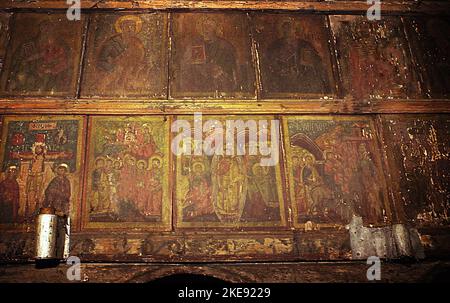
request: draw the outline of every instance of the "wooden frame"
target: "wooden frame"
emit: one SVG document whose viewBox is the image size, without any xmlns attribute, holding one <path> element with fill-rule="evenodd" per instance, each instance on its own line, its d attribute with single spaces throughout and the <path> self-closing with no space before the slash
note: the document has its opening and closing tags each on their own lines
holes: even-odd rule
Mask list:
<svg viewBox="0 0 450 303">
<path fill-rule="evenodd" d="M 108 117 L 90 116 L 88 127 L 87 152 L 87 164 L 84 169 L 85 175 L 83 205 L 82 204 L 83 215 L 80 219 L 82 223 L 82 230 L 115 229 L 130 229 L 141 230 L 164 231 L 171 229 L 171 211 L 172 207 L 171 198 L 171 174 L 169 169 L 171 160 L 169 127 L 170 121 L 166 116 L 117 117 Z M 144 127 L 146 122 L 158 124 L 165 130 L 163 135 L 160 139 L 160 145 L 156 145 L 157 150 L 162 154 L 160 164 L 162 173 L 161 180 L 162 178 L 161 212 L 160 221 L 149 222 L 143 221 L 129 221 L 132 219 L 125 219 L 118 221 L 113 219 L 104 221 L 94 221 L 90 219 L 90 211 L 93 200 L 93 179 L 94 165 L 98 157 L 107 158 L 111 155 L 111 160 L 118 161 L 118 158 L 115 158 L 116 152 L 110 153 L 103 151 L 99 153 L 97 144 L 100 139 L 96 133 L 96 131 L 109 129 L 109 131 L 115 131 L 110 128 L 114 124 L 124 128 L 133 123 L 140 127 Z M 141 160 L 145 158 L 148 163 L 153 157 L 143 155 Z M 119 153 L 121 157 L 119 161 L 126 162 L 126 157 Z M 127 200 L 123 203 L 138 203 L 134 200 Z M 119 136 L 116 129 L 116 133 L 112 132 L 108 136 Z M 119 189 L 115 186 L 115 193 L 120 194 Z M 109 200 L 112 205 L 112 199 L 109 195 Z M 133 194 L 140 190 L 134 190 Z M 115 143 L 112 143 L 113 148 Z"/>
<path fill-rule="evenodd" d="M 9 126 L 12 122 L 25 123 L 29 122 L 29 124 L 34 123 L 38 125 L 43 122 L 49 123 L 57 125 L 57 121 L 75 121 L 77 124 L 77 138 L 72 140 L 76 140 L 76 157 L 75 161 L 76 165 L 73 171 L 69 165 L 70 175 L 79 175 L 74 177 L 69 177 L 71 183 L 70 214 L 72 221 L 72 228 L 77 229 L 79 223 L 78 218 L 80 214 L 80 205 L 82 194 L 82 187 L 84 159 L 84 153 L 85 139 L 84 132 L 86 128 L 86 118 L 82 116 L 73 116 L 67 115 L 65 116 L 4 116 L 2 126 L 2 140 L 1 151 L 0 153 L 2 166 L 9 165 L 9 164 L 3 162 L 5 156 L 6 150 L 5 150 L 7 142 L 11 139 L 8 134 Z M 44 162 L 44 175 L 42 187 L 42 191 L 36 195 L 43 197 L 43 187 L 47 186 L 49 180 L 46 176 L 50 175 L 49 164 Z M 31 224 L 18 224 L 11 225 L 9 224 L 1 226 L 10 229 L 14 229 L 18 228 L 22 230 L 30 229 Z M 22 180 L 20 187 L 21 193 L 26 180 Z M 22 175 L 27 173 L 22 168 L 21 170 Z M 57 159 L 53 160 L 48 160 L 55 162 L 62 161 Z M 22 157 L 17 161 L 22 162 Z M 40 200 L 38 203 L 42 203 Z"/>
<path fill-rule="evenodd" d="M 381 213 L 384 213 L 383 222 L 369 222 L 373 225 L 378 225 L 383 226 L 392 221 L 390 211 L 391 207 L 387 189 L 386 179 L 382 164 L 382 158 L 380 154 L 380 148 L 374 120 L 369 116 L 354 116 L 350 117 L 330 116 L 283 116 L 284 143 L 286 152 L 285 157 L 285 161 L 288 189 L 293 216 L 293 226 L 297 228 L 314 228 L 315 225 L 319 228 L 343 228 L 345 224 L 330 222 L 332 223 L 314 222 L 314 219 L 307 220 L 312 222 L 309 227 L 306 226 L 305 222 L 299 222 L 299 207 L 297 204 L 298 198 L 296 192 L 297 189 L 293 174 L 294 166 L 292 159 L 294 155 L 294 150 L 291 144 L 291 135 L 289 131 L 289 121 L 297 121 L 333 122 L 363 122 L 367 124 L 371 133 L 370 138 L 365 140 L 371 144 L 369 154 L 372 159 L 375 171 L 378 176 L 375 180 L 381 182 L 379 190 L 381 190 L 383 197 L 382 204 L 378 204 L 380 213 L 377 220 L 381 220 Z M 315 159 L 318 155 L 314 155 L 314 167 L 319 164 L 324 165 L 327 160 L 325 154 L 323 159 Z M 304 144 L 313 144 L 312 149 L 316 144 L 309 141 L 313 140 L 306 135 L 305 139 L 300 138 Z M 301 149 L 313 155 L 311 151 L 303 147 Z M 325 173 L 319 173 L 323 175 L 319 178 L 324 178 Z M 303 136 L 304 133 L 297 133 Z M 304 198 L 300 198 L 305 203 Z M 306 211 L 308 207 L 304 206 Z M 346 220 L 351 221 L 348 217 Z M 319 153 L 324 153 L 324 150 Z M 352 212 L 356 211 L 353 208 Z"/>
<path fill-rule="evenodd" d="M 174 213 L 176 217 L 176 228 L 205 228 L 242 230 L 243 229 L 249 230 L 249 229 L 261 231 L 268 228 L 277 229 L 287 228 L 289 219 L 287 211 L 284 184 L 281 171 L 282 167 L 282 162 L 281 145 L 278 146 L 279 156 L 279 163 L 272 168 L 274 173 L 277 199 L 278 213 L 281 218 L 277 221 L 263 220 L 255 222 L 247 222 L 239 220 L 238 222 L 221 222 L 221 220 L 213 221 L 187 221 L 183 220 L 183 208 L 181 206 L 188 190 L 185 185 L 189 184 L 189 178 L 193 175 L 189 169 L 190 175 L 184 175 L 185 166 L 184 161 L 191 163 L 189 168 L 194 170 L 195 161 L 208 162 L 213 168 L 215 160 L 220 161 L 218 156 L 190 156 L 182 155 L 176 157 L 174 197 L 173 203 L 175 207 Z M 252 119 L 260 120 L 261 119 L 273 120 L 277 118 L 273 116 L 258 116 L 234 115 L 232 116 L 227 116 L 227 118 L 245 121 Z M 224 125 L 224 120 L 223 116 L 203 116 L 203 119 L 208 119 L 221 121 Z M 214 179 L 211 173 L 204 167 L 208 165 L 203 164 L 205 178 L 209 178 Z M 244 162 L 246 157 L 251 158 L 251 156 L 246 155 L 236 157 Z M 193 122 L 192 117 L 180 116 L 179 119 L 185 119 Z M 245 190 L 244 204 L 243 209 L 247 201 L 247 190 Z M 212 190 L 211 197 L 211 202 L 213 205 L 213 197 L 214 193 Z M 280 135 L 279 139 L 281 143 L 282 136 L 280 129 Z M 211 187 L 214 188 L 214 181 L 211 181 Z"/>
</svg>

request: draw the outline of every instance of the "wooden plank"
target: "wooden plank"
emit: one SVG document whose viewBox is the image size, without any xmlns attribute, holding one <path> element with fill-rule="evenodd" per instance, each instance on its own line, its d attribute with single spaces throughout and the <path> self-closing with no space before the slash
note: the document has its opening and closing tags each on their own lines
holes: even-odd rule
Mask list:
<svg viewBox="0 0 450 303">
<path fill-rule="evenodd" d="M 258 10 L 275 10 L 302 11 L 314 12 L 321 11 L 344 12 L 359 12 L 365 13 L 369 6 L 365 1 L 326 1 L 322 2 L 302 1 L 261 1 L 255 0 L 245 1 L 221 0 L 215 1 L 209 0 L 197 1 L 177 0 L 173 1 L 167 0 L 161 0 L 151 1 L 147 0 L 127 1 L 114 1 L 84 0 L 80 2 L 83 9 L 130 9 L 134 10 L 149 9 L 154 9 L 158 10 L 167 9 L 235 9 Z M 412 1 L 392 2 L 384 1 L 382 5 L 383 12 L 419 13 L 437 14 L 449 13 L 450 3 L 442 1 L 434 1 L 417 3 Z M 14 9 L 18 8 L 35 9 L 68 9 L 68 4 L 63 0 L 48 0 L 26 1 L 4 0 L 0 5 L 0 9 Z"/>
<path fill-rule="evenodd" d="M 205 114 L 240 114 L 244 113 L 253 114 L 365 114 L 402 113 L 450 113 L 450 100 L 436 99 L 404 100 L 374 100 L 365 102 L 349 100 L 271 100 L 233 100 L 233 102 L 227 102 L 223 100 L 205 100 L 199 101 L 178 99 L 174 100 L 150 100 L 134 101 L 92 99 L 86 100 L 30 98 L 24 99 L 0 99 L 0 114 L 37 114 L 41 113 L 50 114 L 134 114 L 138 115 L 165 114 L 191 114 L 197 110 Z"/>
</svg>

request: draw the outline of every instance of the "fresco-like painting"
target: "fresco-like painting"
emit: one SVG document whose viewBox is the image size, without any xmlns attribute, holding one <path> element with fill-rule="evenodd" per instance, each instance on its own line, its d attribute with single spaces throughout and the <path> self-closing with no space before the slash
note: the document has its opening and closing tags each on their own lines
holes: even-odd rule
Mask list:
<svg viewBox="0 0 450 303">
<path fill-rule="evenodd" d="M 341 71 L 344 93 L 351 96 L 357 100 L 368 99 L 387 99 L 416 98 L 421 96 L 417 75 L 413 67 L 409 50 L 409 45 L 406 39 L 401 18 L 397 17 L 384 17 L 379 21 L 370 21 L 364 16 L 330 16 L 330 22 L 336 45 L 339 67 Z"/>
<path fill-rule="evenodd" d="M 167 70 L 167 51 L 168 47 L 167 40 L 167 15 L 159 12 L 154 14 L 99 14 L 93 15 L 90 21 L 87 49 L 87 58 L 85 66 L 83 82 L 81 91 L 83 96 L 128 97 L 144 97 L 157 98 L 166 97 L 168 77 Z"/>
<path fill-rule="evenodd" d="M 10 35 L 9 34 L 9 26 L 10 14 L 6 14 L 2 13 L 0 15 L 0 71 L 1 73 L 3 67 L 7 44 Z"/>
<path fill-rule="evenodd" d="M 443 116 L 429 115 L 417 115 L 405 117 L 398 115 L 383 116 L 383 133 L 393 182 L 390 182 L 397 206 L 400 219 L 405 219 L 417 226 L 448 226 L 450 222 L 449 216 L 450 208 L 450 146 L 449 142 L 450 134 L 450 118 L 447 114 Z M 394 145 L 389 142 L 396 142 Z"/>
<path fill-rule="evenodd" d="M 89 125 L 89 143 L 86 192 L 83 206 L 83 228 L 133 228 L 161 230 L 169 228 L 171 215 L 169 180 L 169 122 L 166 117 L 157 116 L 155 117 L 138 117 L 134 118 L 120 117 L 91 117 Z"/>
<path fill-rule="evenodd" d="M 250 155 L 248 151 L 249 145 L 258 146 L 261 142 L 249 142 L 247 133 L 246 147 L 247 152 L 243 155 L 234 155 L 220 154 L 206 155 L 185 154 L 177 156 L 176 165 L 176 199 L 177 227 L 227 227 L 231 228 L 250 227 L 269 227 L 286 226 L 286 222 L 282 183 L 279 163 L 273 166 L 261 166 L 261 154 Z M 198 144 L 203 144 L 193 135 L 197 132 L 193 128 L 191 140 L 193 151 Z M 225 127 L 225 121 L 224 117 L 211 116 L 207 119 L 215 120 Z M 246 120 L 256 118 L 248 116 L 233 116 L 233 119 Z M 235 137 L 249 130 L 236 130 L 234 135 Z M 257 120 L 262 119 L 272 120 L 273 117 L 258 116 Z M 210 135 L 209 131 L 199 135 L 205 139 Z M 272 145 L 269 139 L 265 144 Z M 180 117 L 180 119 L 189 119 L 189 117 Z M 277 149 L 280 147 L 275 143 Z"/>
<path fill-rule="evenodd" d="M 81 165 L 83 150 L 83 142 L 84 118 L 77 116 L 54 116 L 50 117 L 44 116 L 5 116 L 3 123 L 3 131 L 1 151 L 1 166 L 0 201 L 1 206 L 0 217 L 0 224 L 20 224 L 33 222 L 41 207 L 55 207 L 57 214 L 75 217 L 79 203 L 79 197 L 81 177 Z"/>
<path fill-rule="evenodd" d="M 284 119 L 284 130 L 290 195 L 293 212 L 294 225 L 302 227 L 306 224 L 324 226 L 342 226 L 349 223 L 354 215 L 362 217 L 365 224 L 384 224 L 390 220 L 390 214 L 385 181 L 381 164 L 380 154 L 373 124 L 371 118 L 315 116 L 302 117 L 290 116 Z"/>
<path fill-rule="evenodd" d="M 448 50 L 450 46 L 450 23 L 448 18 L 436 17 L 404 17 L 405 23 L 408 33 L 408 37 L 411 42 L 412 49 L 414 49 L 413 55 L 419 65 L 426 88 L 427 94 L 434 98 L 450 98 L 450 55 Z"/>
<path fill-rule="evenodd" d="M 260 59 L 260 64 L 262 84 L 262 90 L 264 97 L 314 97 L 318 98 L 331 95 L 335 92 L 330 48 L 328 44 L 330 33 L 324 16 L 306 16 L 279 14 L 262 14 L 254 16 L 256 37 Z"/>
<path fill-rule="evenodd" d="M 246 14 L 234 13 L 227 14 L 209 13 L 185 13 L 181 14 L 173 14 L 172 37 L 173 41 L 172 48 L 171 81 L 171 97 L 204 97 L 217 98 L 224 97 L 255 98 L 255 76 L 251 48 L 250 30 Z"/>
<path fill-rule="evenodd" d="M 34 96 L 38 95 L 57 96 L 74 96 L 76 91 L 76 84 L 78 80 L 80 60 L 84 27 L 84 16 L 82 15 L 80 21 L 69 21 L 64 14 L 41 14 L 33 13 L 27 14 L 16 14 L 13 19 L 13 30 L 2 77 L 2 84 L 1 88 L 3 94 L 26 95 Z"/>
</svg>

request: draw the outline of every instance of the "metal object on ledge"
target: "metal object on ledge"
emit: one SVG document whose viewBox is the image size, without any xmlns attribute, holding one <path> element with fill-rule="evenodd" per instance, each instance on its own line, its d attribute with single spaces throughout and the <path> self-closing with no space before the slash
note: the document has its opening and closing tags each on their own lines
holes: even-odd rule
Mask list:
<svg viewBox="0 0 450 303">
<path fill-rule="evenodd" d="M 38 216 L 36 222 L 36 243 L 35 260 L 45 260 L 56 259 L 58 258 L 57 253 L 58 224 L 58 217 L 55 213 L 55 209 L 51 207 L 41 208 Z"/>
</svg>

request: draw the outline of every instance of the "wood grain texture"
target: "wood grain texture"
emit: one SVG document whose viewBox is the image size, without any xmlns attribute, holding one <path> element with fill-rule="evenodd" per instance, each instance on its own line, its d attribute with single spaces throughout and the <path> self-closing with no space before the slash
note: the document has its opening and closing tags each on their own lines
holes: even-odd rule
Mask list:
<svg viewBox="0 0 450 303">
<path fill-rule="evenodd" d="M 83 9 L 130 9 L 134 10 L 151 9 L 233 9 L 260 10 L 284 10 L 314 12 L 320 11 L 347 12 L 366 12 L 368 7 L 366 1 L 328 1 L 324 2 L 308 1 L 264 1 L 252 0 L 248 1 L 228 0 L 193 1 L 181 0 L 172 1 L 168 0 L 158 0 L 154 1 L 146 0 L 139 0 L 135 1 L 127 0 L 121 1 L 113 0 L 109 1 L 87 0 L 81 2 Z M 449 12 L 449 3 L 444 1 L 432 1 L 421 2 L 418 4 L 413 1 L 403 1 L 397 2 L 391 1 L 383 1 L 383 10 L 386 12 L 400 12 L 404 14 L 418 13 L 441 14 Z M 68 6 L 64 0 L 52 0 L 22 1 L 6 0 L 0 3 L 0 9 L 20 8 L 39 9 L 66 9 Z"/>
</svg>

